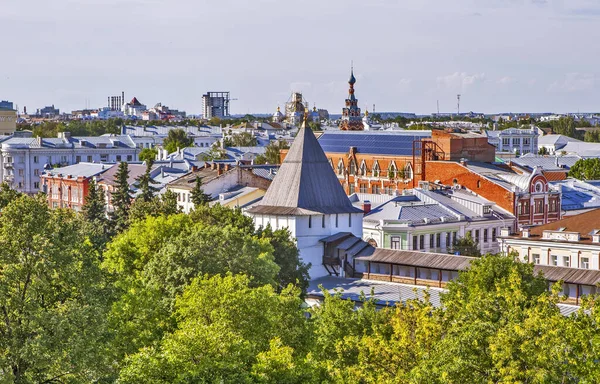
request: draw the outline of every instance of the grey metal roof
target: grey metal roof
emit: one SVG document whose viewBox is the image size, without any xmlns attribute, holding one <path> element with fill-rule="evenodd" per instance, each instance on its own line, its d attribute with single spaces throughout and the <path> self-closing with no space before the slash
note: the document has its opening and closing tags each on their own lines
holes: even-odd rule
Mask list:
<svg viewBox="0 0 600 384">
<path fill-rule="evenodd" d="M 262 201 L 247 211 L 251 213 L 278 214 L 288 215 L 293 214 L 302 215 L 319 214 L 358 213 L 362 211 L 351 204 L 320 145 L 311 129 L 307 129 L 304 124 L 298 134 L 278 172 Z"/>
<path fill-rule="evenodd" d="M 532 170 L 537 166 L 542 167 L 542 169 L 546 171 L 567 170 L 571 168 L 581 157 L 576 155 L 570 156 L 543 156 L 528 154 L 528 155 L 513 159 L 510 161 L 518 166 Z"/>
<path fill-rule="evenodd" d="M 377 304 L 383 306 L 387 305 L 392 306 L 398 303 L 404 303 L 408 300 L 418 299 L 423 300 L 425 297 L 425 292 L 428 291 L 431 303 L 438 308 L 441 304 L 441 295 L 445 290 L 438 288 L 428 288 L 411 285 L 396 283 L 355 279 L 342 278 L 330 276 L 326 276 L 310 281 L 306 296 L 320 298 L 324 297 L 321 287 L 332 294 L 337 290 L 341 290 L 342 299 L 349 299 L 355 302 L 361 302 L 361 296 L 364 295 L 368 300 L 372 291 Z"/>
<path fill-rule="evenodd" d="M 356 147 L 358 153 L 367 154 L 406 156 L 412 156 L 413 150 L 413 141 L 420 141 L 421 139 L 431 137 L 431 131 L 418 131 L 359 131 L 355 132 L 345 131 L 325 131 L 319 139 L 319 143 L 325 152 L 332 153 L 347 153 L 351 147 Z"/>
<path fill-rule="evenodd" d="M 81 163 L 53 169 L 45 171 L 44 174 L 54 176 L 59 175 L 70 175 L 74 177 L 82 176 L 86 178 L 90 177 L 95 176 L 102 173 L 112 167 L 112 164 L 93 163 L 81 162 Z"/>
<path fill-rule="evenodd" d="M 425 296 L 425 292 L 429 294 L 429 300 L 434 307 L 441 307 L 441 297 L 448 291 L 442 288 L 416 286 L 406 284 L 387 282 L 326 276 L 310 281 L 306 296 L 310 298 L 324 299 L 323 290 L 328 291 L 331 295 L 339 291 L 342 298 L 346 300 L 350 300 L 357 303 L 361 303 L 361 297 L 368 299 L 372 297 L 378 306 L 393 306 L 397 304 L 416 299 L 423 300 Z M 575 305 L 563 304 L 557 304 L 557 306 L 563 316 L 569 316 L 579 311 L 580 307 Z"/>
<path fill-rule="evenodd" d="M 456 271 L 466 270 L 470 265 L 471 261 L 476 258 L 471 257 L 437 253 L 413 251 L 384 249 L 382 248 L 376 248 L 375 252 L 370 256 L 359 256 L 355 259 L 380 263 L 386 263 L 438 269 Z"/>
</svg>

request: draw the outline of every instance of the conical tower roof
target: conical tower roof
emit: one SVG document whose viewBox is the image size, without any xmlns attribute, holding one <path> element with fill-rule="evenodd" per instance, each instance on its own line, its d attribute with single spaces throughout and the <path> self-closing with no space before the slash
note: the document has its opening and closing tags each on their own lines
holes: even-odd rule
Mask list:
<svg viewBox="0 0 600 384">
<path fill-rule="evenodd" d="M 306 127 L 306 120 L 302 126 L 277 174 L 262 200 L 257 206 L 249 209 L 248 213 L 283 215 L 299 215 L 349 213 L 358 213 L 362 211 L 351 204 L 320 145 L 311 129 Z"/>
</svg>

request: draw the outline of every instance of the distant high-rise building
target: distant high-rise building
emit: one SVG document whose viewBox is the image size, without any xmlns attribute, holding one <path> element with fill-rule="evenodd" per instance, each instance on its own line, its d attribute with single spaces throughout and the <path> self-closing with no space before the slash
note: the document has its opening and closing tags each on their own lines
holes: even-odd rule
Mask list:
<svg viewBox="0 0 600 384">
<path fill-rule="evenodd" d="M 124 92 L 119 96 L 109 96 L 108 99 L 107 107 L 112 111 L 120 111 L 122 108 L 125 101 L 124 96 Z"/>
<path fill-rule="evenodd" d="M 60 115 L 60 113 L 59 109 L 54 107 L 54 105 L 50 105 L 52 106 L 47 106 L 43 108 L 37 110 L 36 115 L 43 117 L 54 117 Z"/>
<path fill-rule="evenodd" d="M 308 111 L 308 103 L 304 99 L 302 93 L 298 92 L 293 92 L 289 100 L 285 105 L 285 118 L 288 123 L 296 125 L 300 125 L 303 121 L 305 112 Z"/>
<path fill-rule="evenodd" d="M 206 119 L 210 119 L 214 117 L 221 118 L 230 117 L 229 112 L 230 92 L 208 92 L 202 96 L 203 104 L 203 117 Z"/>
<path fill-rule="evenodd" d="M 5 109 L 15 110 L 14 109 L 14 107 L 13 102 L 9 102 L 9 101 L 2 100 L 1 102 L 0 100 L 0 108 Z"/>
<path fill-rule="evenodd" d="M 343 107 L 342 120 L 339 126 L 340 130 L 363 130 L 364 128 L 361 114 L 361 110 L 358 106 L 358 100 L 355 96 L 354 85 L 357 82 L 353 74 L 353 69 L 352 67 L 349 82 L 349 95 L 345 102 L 345 109 Z"/>
</svg>

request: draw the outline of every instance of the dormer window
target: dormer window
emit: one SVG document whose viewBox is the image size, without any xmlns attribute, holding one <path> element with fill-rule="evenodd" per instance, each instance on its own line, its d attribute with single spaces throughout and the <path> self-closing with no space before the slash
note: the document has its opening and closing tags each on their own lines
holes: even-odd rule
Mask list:
<svg viewBox="0 0 600 384">
<path fill-rule="evenodd" d="M 373 176 L 374 177 L 379 177 L 380 173 L 380 168 L 378 162 L 376 161 L 373 167 L 373 172 L 372 170 Z"/>
<path fill-rule="evenodd" d="M 395 178 L 397 175 L 397 168 L 394 162 L 392 162 L 389 167 L 388 170 L 388 177 L 391 179 Z"/>
<path fill-rule="evenodd" d="M 355 160 L 351 160 L 350 165 L 350 169 L 349 173 L 352 175 L 356 175 L 356 165 L 354 161 Z"/>
<path fill-rule="evenodd" d="M 365 176 L 367 175 L 367 168 L 365 162 L 363 161 L 360 168 L 360 175 Z"/>
</svg>

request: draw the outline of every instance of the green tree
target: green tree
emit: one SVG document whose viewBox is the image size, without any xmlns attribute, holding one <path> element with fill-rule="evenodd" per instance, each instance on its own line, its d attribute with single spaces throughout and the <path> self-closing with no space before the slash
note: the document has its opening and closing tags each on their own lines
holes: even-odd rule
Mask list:
<svg viewBox="0 0 600 384">
<path fill-rule="evenodd" d="M 139 160 L 147 163 L 149 162 L 153 162 L 155 161 L 158 154 L 158 150 L 155 148 L 143 148 L 140 152 L 138 156 Z"/>
<path fill-rule="evenodd" d="M 0 186 L 0 211 L 10 203 L 15 200 L 21 196 L 21 193 L 11 188 L 9 184 L 5 182 L 3 182 Z"/>
<path fill-rule="evenodd" d="M 82 214 L 84 219 L 87 224 L 87 228 L 90 238 L 95 245 L 102 248 L 108 240 L 108 221 L 106 213 L 106 196 L 103 188 L 99 187 L 96 181 L 93 178 L 89 183 L 88 193 L 85 199 L 84 205 L 82 207 Z"/>
<path fill-rule="evenodd" d="M 202 185 L 203 185 L 201 177 L 197 176 L 195 182 L 194 188 L 190 191 L 191 196 L 191 200 L 195 207 L 197 207 L 208 204 L 209 202 L 213 200 L 211 196 L 207 194 L 205 194 Z"/>
<path fill-rule="evenodd" d="M 252 134 L 248 132 L 242 132 L 231 135 L 231 137 L 225 138 L 229 142 L 224 146 L 245 147 L 257 146 L 257 138 Z"/>
<path fill-rule="evenodd" d="M 581 180 L 600 180 L 600 158 L 589 158 L 587 159 L 580 159 L 571 167 L 567 176 Z"/>
<path fill-rule="evenodd" d="M 146 167 L 145 172 L 136 179 L 137 186 L 140 191 L 140 193 L 137 198 L 145 202 L 150 202 L 154 197 L 158 189 L 151 184 L 158 184 L 151 176 L 152 167 L 153 161 L 146 161 Z"/>
<path fill-rule="evenodd" d="M 563 135 L 574 138 L 577 138 L 576 128 L 574 119 L 571 117 L 562 117 L 557 120 L 552 122 L 552 128 L 554 133 Z"/>
<path fill-rule="evenodd" d="M 538 151 L 538 154 L 544 156 L 548 155 L 549 154 L 547 148 L 545 147 L 540 147 Z"/>
<path fill-rule="evenodd" d="M 117 173 L 115 174 L 116 184 L 115 190 L 112 194 L 111 203 L 113 206 L 113 210 L 111 213 L 111 221 L 116 232 L 120 232 L 126 228 L 128 223 L 130 206 L 132 199 L 131 190 L 129 184 L 129 172 L 128 163 L 124 162 L 119 163 Z"/>
<path fill-rule="evenodd" d="M 477 241 L 473 238 L 469 230 L 464 237 L 458 239 L 453 243 L 449 253 L 452 254 L 456 254 L 466 256 L 471 256 L 478 257 L 482 255 L 479 249 L 479 245 Z"/>
<path fill-rule="evenodd" d="M 271 141 L 267 146 L 265 150 L 265 154 L 257 156 L 254 161 L 254 164 L 281 164 L 280 156 L 281 150 L 289 149 L 289 144 L 284 140 L 278 140 L 276 141 Z"/>
<path fill-rule="evenodd" d="M 103 276 L 98 267 L 98 253 L 86 238 L 81 221 L 74 211 L 60 209 L 50 210 L 42 197 L 21 196 L 4 207 L 0 220 L 0 306 L 2 314 L 0 325 L 0 363 L 1 381 L 9 383 L 96 382 L 102 375 L 108 364 L 104 354 L 107 332 L 105 324 L 110 295 L 103 282 Z"/>
<path fill-rule="evenodd" d="M 130 223 L 141 220 L 145 220 L 149 216 L 157 217 L 158 216 L 167 216 L 180 213 L 180 209 L 177 202 L 177 194 L 172 191 L 168 190 L 165 193 L 159 196 L 154 196 L 149 202 L 138 198 L 132 204 L 129 213 L 129 221 Z"/>
<path fill-rule="evenodd" d="M 193 139 L 187 135 L 187 133 L 182 129 L 170 129 L 167 136 L 163 142 L 163 147 L 170 153 L 175 152 L 178 148 L 182 149 L 193 145 Z"/>
<path fill-rule="evenodd" d="M 284 346 L 292 350 L 301 349 L 305 341 L 306 321 L 301 307 L 302 303 L 298 289 L 289 289 L 279 294 L 270 286 L 253 287 L 252 281 L 245 275 L 229 276 L 202 277 L 194 279 L 176 303 L 177 328 L 173 333 L 166 336 L 158 346 L 149 348 L 129 358 L 119 380 L 124 383 L 162 383 L 219 382 L 232 383 L 253 382 L 252 368 L 256 364 L 255 375 L 262 379 L 273 372 L 264 368 L 265 355 L 259 355 Z M 311 375 L 310 370 L 306 368 L 302 372 L 291 373 L 296 382 Z"/>
</svg>

